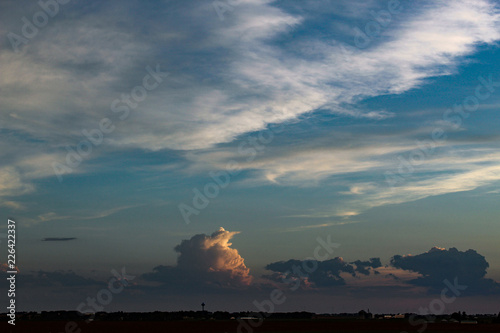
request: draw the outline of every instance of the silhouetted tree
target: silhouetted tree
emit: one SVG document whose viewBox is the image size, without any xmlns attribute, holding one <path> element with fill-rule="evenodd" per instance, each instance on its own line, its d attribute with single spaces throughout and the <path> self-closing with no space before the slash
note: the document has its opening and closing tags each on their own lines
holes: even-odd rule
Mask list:
<svg viewBox="0 0 500 333">
<path fill-rule="evenodd" d="M 453 314 L 452 312 L 451 318 L 456 320 L 459 321 L 461 320 L 461 316 L 460 312 L 454 312 Z"/>
</svg>

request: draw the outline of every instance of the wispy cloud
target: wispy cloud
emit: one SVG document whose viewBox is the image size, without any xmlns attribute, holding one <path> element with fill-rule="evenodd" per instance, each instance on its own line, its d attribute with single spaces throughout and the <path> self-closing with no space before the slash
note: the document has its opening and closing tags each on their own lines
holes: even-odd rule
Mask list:
<svg viewBox="0 0 500 333">
<path fill-rule="evenodd" d="M 497 10 L 490 1 L 460 1 L 427 3 L 418 10 L 416 16 L 405 15 L 403 23 L 388 28 L 386 41 L 347 56 L 330 41 L 317 40 L 316 57 L 302 55 L 280 46 L 275 40 L 296 30 L 307 29 L 307 24 L 300 15 L 288 13 L 269 1 L 245 2 L 232 14 L 232 18 L 220 23 L 216 15 L 198 16 L 210 7 L 198 1 L 175 8 L 178 16 L 198 22 L 197 26 L 176 25 L 176 20 L 170 21 L 154 17 L 144 22 L 143 33 L 131 24 L 124 24 L 118 33 L 113 27 L 116 23 L 109 6 L 96 6 L 95 10 L 72 20 L 56 20 L 44 30 L 44 34 L 25 47 L 20 55 L 4 49 L 0 55 L 0 64 L 8 64 L 0 82 L 5 107 L 10 110 L 1 117 L 9 127 L 58 146 L 73 142 L 84 128 L 92 128 L 99 119 L 110 114 L 109 106 L 114 97 L 130 89 L 139 75 L 139 71 L 151 56 L 159 53 L 158 40 L 148 39 L 148 30 L 176 31 L 175 33 L 159 35 L 163 49 L 169 50 L 183 44 L 183 56 L 173 56 L 165 66 L 166 70 L 172 69 L 171 80 L 141 107 L 141 118 L 134 117 L 133 123 L 123 123 L 109 142 L 116 150 L 132 146 L 155 150 L 164 148 L 181 149 L 207 148 L 219 143 L 227 142 L 244 133 L 263 129 L 269 123 L 281 122 L 321 108 L 330 108 L 332 112 L 358 117 L 382 117 L 387 111 L 364 111 L 354 106 L 361 96 L 377 96 L 389 93 L 402 93 L 423 84 L 427 78 L 449 74 L 461 56 L 472 53 L 478 43 L 491 43 L 499 39 Z M 177 73 L 174 68 L 185 68 L 195 54 L 207 53 L 207 64 L 200 63 L 195 69 Z M 85 37 L 75 40 L 74 36 L 85 28 Z M 160 12 L 169 12 L 169 6 L 158 4 Z M 204 40 L 198 43 L 199 38 L 191 39 L 197 32 L 201 32 Z"/>
<path fill-rule="evenodd" d="M 129 205 L 127 206 L 121 206 L 99 211 L 93 211 L 88 214 L 84 215 L 61 215 L 55 212 L 48 212 L 40 214 L 35 218 L 26 218 L 22 220 L 25 225 L 30 225 L 40 223 L 61 220 L 91 220 L 98 219 L 110 216 L 118 212 L 135 207 L 137 207 L 140 205 Z"/>
<path fill-rule="evenodd" d="M 402 16 L 385 29 L 380 39 L 365 49 L 348 49 L 347 54 L 338 46 L 346 41 L 312 35 L 307 41 L 315 48 L 304 49 L 303 41 L 287 37 L 309 29 L 308 8 L 297 12 L 271 1 L 246 1 L 222 23 L 216 15 L 206 15 L 212 8 L 202 1 L 179 4 L 167 3 L 151 4 L 127 3 L 143 15 L 149 11 L 171 15 L 169 21 L 159 14 L 136 21 L 127 10 L 108 4 L 97 4 L 89 11 L 77 6 L 71 10 L 84 12 L 67 19 L 63 15 L 44 29 L 43 33 L 17 53 L 5 48 L 0 51 L 0 66 L 5 69 L 0 80 L 0 99 L 6 111 L 0 115 L 7 136 L 2 142 L 2 163 L 0 167 L 0 198 L 19 196 L 36 191 L 36 181 L 53 175 L 52 162 L 66 158 L 66 148 L 84 139 L 82 129 L 93 129 L 102 117 L 117 117 L 109 107 L 114 99 L 127 92 L 142 79 L 144 67 L 163 55 L 168 55 L 162 67 L 169 74 L 169 79 L 120 125 L 91 158 L 99 159 L 106 153 L 131 149 L 154 150 L 171 149 L 194 152 L 198 162 L 187 157 L 188 170 L 195 171 L 199 161 L 210 162 L 212 167 L 220 170 L 226 157 L 213 149 L 236 140 L 247 133 L 264 129 L 270 124 L 296 120 L 299 116 L 319 110 L 345 117 L 383 121 L 396 115 L 392 110 L 365 109 L 359 102 L 369 97 L 403 93 L 423 85 L 431 78 L 452 74 L 465 56 L 473 54 L 479 45 L 500 41 L 500 14 L 495 2 L 484 0 L 456 0 L 406 4 Z M 290 148 L 273 156 L 264 154 L 257 159 L 239 165 L 249 171 L 252 182 L 305 187 L 314 186 L 336 175 L 347 175 L 379 171 L 390 166 L 389 156 L 410 148 L 410 142 L 399 136 L 397 143 L 379 140 L 370 145 L 338 147 L 328 146 Z M 379 205 L 416 200 L 427 196 L 469 190 L 497 180 L 495 165 L 485 166 L 472 161 L 447 166 L 434 158 L 422 166 L 422 172 L 449 172 L 432 178 L 411 179 L 394 193 L 373 181 L 348 184 L 353 205 L 334 214 L 343 216 L 355 215 L 361 210 Z M 19 22 L 2 12 L 5 21 L 3 31 L 16 29 Z M 70 218 L 50 212 L 39 216 L 38 221 Z M 84 173 L 100 169 L 98 163 L 92 167 L 81 166 L 72 172 Z M 358 15 L 369 12 L 370 3 Z M 198 23 L 194 25 L 178 24 L 187 21 Z M 124 17 L 109 14 L 117 11 Z M 332 12 L 342 12 L 339 7 Z"/>
<path fill-rule="evenodd" d="M 0 204 L 1 206 L 12 209 L 17 210 L 25 210 L 26 208 L 27 207 L 23 204 L 15 201 L 5 201 L 1 203 Z"/>
<path fill-rule="evenodd" d="M 314 229 L 331 227 L 336 226 L 340 226 L 348 224 L 352 224 L 359 223 L 359 221 L 355 221 L 349 220 L 351 221 L 346 221 L 334 222 L 318 224 L 310 225 L 311 224 L 306 225 L 289 228 L 281 229 L 281 232 L 298 232 L 303 231 L 309 229 Z M 299 217 L 312 217 L 309 215 L 305 215 L 303 216 L 296 216 Z"/>
</svg>

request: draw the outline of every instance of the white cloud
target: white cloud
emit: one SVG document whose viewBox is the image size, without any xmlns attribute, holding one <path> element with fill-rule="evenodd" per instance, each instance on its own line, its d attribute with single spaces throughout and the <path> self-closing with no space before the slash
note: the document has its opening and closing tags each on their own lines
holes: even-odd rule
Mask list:
<svg viewBox="0 0 500 333">
<path fill-rule="evenodd" d="M 440 158 L 430 159 L 420 166 L 415 166 L 415 172 L 402 177 L 402 183 L 392 187 L 384 182 L 380 182 L 379 186 L 357 196 L 345 204 L 345 208 L 360 211 L 375 207 L 392 204 L 396 204 L 418 200 L 433 196 L 473 190 L 500 181 L 500 155 L 494 151 L 482 149 L 476 150 L 470 149 L 459 151 L 460 156 L 456 158 Z M 394 165 L 388 170 L 395 170 Z"/>
<path fill-rule="evenodd" d="M 461 1 L 449 2 L 441 1 L 428 6 L 415 17 L 405 16 L 405 23 L 388 27 L 387 34 L 392 38 L 372 48 L 354 53 L 346 58 L 339 48 L 317 40 L 320 60 L 299 57 L 270 42 L 276 36 L 300 28 L 303 23 L 301 16 L 288 14 L 272 5 L 269 1 L 250 1 L 240 4 L 226 21 L 220 23 L 216 14 L 198 23 L 205 28 L 206 40 L 198 45 L 186 43 L 184 52 L 212 52 L 217 46 L 225 52 L 214 52 L 213 59 L 197 59 L 209 62 L 197 72 L 176 73 L 175 63 L 163 69 L 171 72 L 172 85 L 151 93 L 151 98 L 138 110 L 140 117 L 123 124 L 114 135 L 114 142 L 149 149 L 198 149 L 233 140 L 237 135 L 265 128 L 266 124 L 292 119 L 304 113 L 327 106 L 335 112 L 355 116 L 383 118 L 391 114 L 383 110 L 365 112 L 340 105 L 355 103 L 357 96 L 376 96 L 390 92 L 400 93 L 417 86 L 428 77 L 448 73 L 458 61 L 457 57 L 472 53 L 476 44 L 493 42 L 500 39 L 498 29 L 499 17 L 490 1 Z M 19 94 L 1 96 L 17 117 L 24 119 L 22 124 L 11 121 L 11 126 L 20 128 L 37 137 L 48 136 L 47 129 L 62 134 L 77 135 L 83 127 L 107 113 L 111 102 L 119 93 L 114 87 L 125 77 L 131 86 L 125 87 L 124 93 L 137 83 L 126 72 L 137 72 L 136 64 L 142 59 L 144 68 L 155 51 L 155 40 L 138 36 L 125 25 L 122 31 L 116 31 L 116 20 L 103 20 L 104 24 L 94 25 L 97 20 L 108 14 L 105 10 L 70 22 L 55 23 L 44 31 L 47 36 L 42 43 L 30 43 L 20 56 L 5 51 L 0 54 L 0 63 L 9 64 L 0 82 L 3 92 L 25 85 L 30 93 L 20 100 Z M 176 37 L 163 41 L 167 49 L 191 35 L 193 27 L 175 25 Z M 77 119 L 67 128 L 55 128 L 49 124 L 54 117 Z M 195 4 L 180 16 L 199 15 L 201 9 Z M 221 84 L 211 80 L 199 80 L 199 75 L 214 75 Z M 84 67 L 96 74 L 92 76 L 86 75 Z M 97 113 L 91 109 L 96 106 L 103 109 Z M 218 71 L 212 73 L 210 61 Z M 165 23 L 161 27 L 168 29 L 174 28 Z M 35 113 L 43 113 L 42 117 L 33 117 Z M 52 137 L 57 143 L 62 137 Z M 170 62 L 183 60 L 172 58 Z"/>
<path fill-rule="evenodd" d="M 459 0 L 427 3 L 414 15 L 404 15 L 405 21 L 388 27 L 381 43 L 346 56 L 332 40 L 311 40 L 316 46 L 316 57 L 301 56 L 290 51 L 294 47 L 292 39 L 289 49 L 275 43 L 273 39 L 304 28 L 304 18 L 277 8 L 272 1 L 244 1 L 222 23 L 214 12 L 210 17 L 204 10 L 214 10 L 204 2 L 194 2 L 188 6 L 176 8 L 175 16 L 162 8 L 173 20 L 154 18 L 143 24 L 144 33 L 125 18 L 109 15 L 117 9 L 112 6 L 97 6 L 95 10 L 70 20 L 55 20 L 17 55 L 7 50 L 0 51 L 0 66 L 5 69 L 0 80 L 0 100 L 7 111 L 0 116 L 7 129 L 16 131 L 27 138 L 44 141 L 48 147 L 44 156 L 37 154 L 1 169 L 0 195 L 19 195 L 33 190 L 30 180 L 53 175 L 49 164 L 66 153 L 61 147 L 67 144 L 75 145 L 82 139 L 81 130 L 94 128 L 102 117 L 110 115 L 109 107 L 112 101 L 142 81 L 145 66 L 160 63 L 171 76 L 124 122 L 117 124 L 117 129 L 105 142 L 109 151 L 135 147 L 155 150 L 168 148 L 181 150 L 206 149 L 218 144 L 231 141 L 242 134 L 263 129 L 270 123 L 280 123 L 319 108 L 327 108 L 342 115 L 383 119 L 392 115 L 388 110 L 368 111 L 356 109 L 356 102 L 363 97 L 405 92 L 422 84 L 427 78 L 450 73 L 459 62 L 460 57 L 473 53 L 477 44 L 494 42 L 500 39 L 498 11 L 493 2 Z M 381 167 L 385 164 L 377 159 L 365 158 L 356 150 L 346 152 L 313 150 L 295 155 L 254 161 L 242 167 L 261 171 L 262 178 L 272 182 L 303 184 L 310 180 L 318 181 L 335 174 L 366 171 Z M 180 24 L 176 20 L 198 22 L 193 25 Z M 372 156 L 386 152 L 371 151 Z M 120 15 L 127 15 L 124 10 L 118 9 Z M 100 157 L 100 153 L 93 153 L 92 158 Z"/>
<path fill-rule="evenodd" d="M 371 274 L 368 275 L 358 274 L 354 277 L 349 274 L 342 274 L 342 276 L 346 282 L 347 286 L 360 288 L 363 287 L 405 287 L 407 288 L 411 285 L 407 282 L 422 276 L 422 275 L 418 273 L 389 266 L 383 266 L 375 269 L 369 267 Z M 380 274 L 373 274 L 374 269 L 375 270 Z M 425 288 L 417 291 L 425 292 Z"/>
<path fill-rule="evenodd" d="M 1 206 L 12 209 L 17 210 L 25 210 L 26 208 L 26 206 L 21 203 L 14 201 L 5 201 L 1 203 L 0 202 L 0 206 Z"/>
<path fill-rule="evenodd" d="M 189 154 L 188 158 L 195 164 L 193 168 L 201 167 L 205 169 L 210 168 L 214 170 L 223 170 L 229 160 L 239 160 L 238 166 L 244 170 L 252 170 L 258 175 L 252 180 L 257 183 L 268 182 L 285 185 L 315 186 L 325 179 L 334 175 L 342 175 L 379 169 L 386 167 L 390 154 L 402 153 L 412 148 L 409 144 L 402 143 L 401 145 L 392 145 L 384 144 L 355 147 L 335 147 L 311 148 L 307 146 L 282 147 L 280 152 L 273 151 L 257 154 L 255 159 L 251 161 L 244 160 L 249 156 L 244 155 L 237 149 L 218 149 L 214 151 L 205 151 Z"/>
<path fill-rule="evenodd" d="M 482 147 L 473 144 L 457 145 L 453 142 L 442 142 L 432 153 L 426 154 L 421 163 L 412 165 L 411 173 L 405 166 L 401 169 L 408 174 L 397 174 L 401 163 L 397 156 L 407 160 L 410 152 L 418 148 L 401 139 L 399 144 L 381 142 L 376 146 L 369 145 L 357 147 L 335 147 L 309 150 L 307 146 L 294 146 L 292 151 L 282 147 L 280 154 L 273 154 L 273 151 L 262 153 L 251 162 L 241 161 L 238 165 L 244 170 L 251 170 L 254 174 L 251 184 L 269 184 L 304 187 L 332 185 L 349 187 L 349 191 L 339 191 L 340 198 L 336 197 L 335 201 L 341 201 L 334 207 L 316 208 L 310 212 L 293 217 L 326 218 L 337 217 L 348 218 L 353 217 L 371 208 L 391 204 L 396 204 L 418 200 L 426 197 L 473 190 L 500 180 L 500 155 L 495 148 Z M 238 160 L 237 151 L 217 150 L 216 151 L 189 155 L 196 168 L 207 170 L 224 170 L 227 160 Z M 387 171 L 393 172 L 401 181 L 393 186 L 388 182 L 385 175 Z M 349 181 L 360 175 L 371 181 Z M 243 184 L 249 184 L 247 179 Z"/>
<path fill-rule="evenodd" d="M 14 167 L 4 167 L 0 169 L 0 196 L 16 196 L 28 193 L 33 191 L 35 189 L 32 185 L 24 183 L 20 174 Z"/>
</svg>

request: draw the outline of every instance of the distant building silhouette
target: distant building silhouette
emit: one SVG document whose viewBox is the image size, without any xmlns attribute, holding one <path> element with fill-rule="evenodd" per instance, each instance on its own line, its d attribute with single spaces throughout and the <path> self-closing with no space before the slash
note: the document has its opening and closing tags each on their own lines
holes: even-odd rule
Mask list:
<svg viewBox="0 0 500 333">
<path fill-rule="evenodd" d="M 368 311 L 362 310 L 358 312 L 358 319 L 373 319 L 373 315 L 374 314 L 370 313 L 369 308 Z"/>
</svg>

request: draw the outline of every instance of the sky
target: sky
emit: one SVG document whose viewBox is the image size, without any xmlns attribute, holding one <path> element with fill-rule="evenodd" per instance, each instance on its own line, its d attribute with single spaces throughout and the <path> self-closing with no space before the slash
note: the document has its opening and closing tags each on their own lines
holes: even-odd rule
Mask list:
<svg viewBox="0 0 500 333">
<path fill-rule="evenodd" d="M 498 313 L 500 286 L 499 206 L 500 192 L 500 117 L 500 2 L 489 0 L 418 1 L 396 0 L 285 0 L 97 1 L 0 1 L 0 210 L 1 274 L 7 274 L 7 219 L 15 220 L 18 310 L 118 311 L 197 310 L 204 301 L 208 310 L 351 312 L 367 309 L 377 312 L 450 313 L 454 311 Z M 99 304 L 93 308 L 86 302 L 96 296 Z"/>
</svg>

